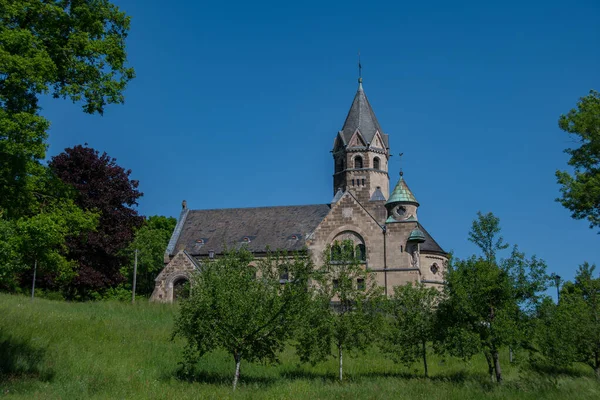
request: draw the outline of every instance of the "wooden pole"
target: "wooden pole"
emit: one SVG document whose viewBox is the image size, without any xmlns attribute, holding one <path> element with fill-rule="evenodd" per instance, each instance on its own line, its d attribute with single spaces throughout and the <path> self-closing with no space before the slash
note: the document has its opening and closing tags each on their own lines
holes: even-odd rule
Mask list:
<svg viewBox="0 0 600 400">
<path fill-rule="evenodd" d="M 136 249 L 135 252 L 134 271 L 133 281 L 132 300 L 132 305 L 135 301 L 136 283 L 137 273 L 138 253 L 138 249 Z"/>
<path fill-rule="evenodd" d="M 34 298 L 35 284 L 36 278 L 37 264 L 37 260 L 35 260 L 34 263 L 34 269 L 32 282 L 31 297 L 32 302 Z"/>
</svg>

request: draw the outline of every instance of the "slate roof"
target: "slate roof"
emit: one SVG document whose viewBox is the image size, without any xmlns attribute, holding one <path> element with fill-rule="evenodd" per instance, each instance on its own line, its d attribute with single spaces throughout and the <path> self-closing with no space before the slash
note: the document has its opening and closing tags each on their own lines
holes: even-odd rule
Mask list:
<svg viewBox="0 0 600 400">
<path fill-rule="evenodd" d="M 363 89 L 360 83 L 358 90 L 355 96 L 348 114 L 341 131 L 345 143 L 349 143 L 356 130 L 358 129 L 363 137 L 368 142 L 372 142 L 376 132 L 379 131 L 386 147 L 389 147 L 388 140 L 388 135 L 383 132 Z"/>
<path fill-rule="evenodd" d="M 441 247 L 433 238 L 427 231 L 422 224 L 418 223 L 418 229 L 421 230 L 425 237 L 425 241 L 419 245 L 421 251 L 438 253 L 447 254 Z"/>
<path fill-rule="evenodd" d="M 221 254 L 226 248 L 238 248 L 245 244 L 250 251 L 256 253 L 265 252 L 268 246 L 272 251 L 281 250 L 294 251 L 303 249 L 308 235 L 312 233 L 329 212 L 331 208 L 329 204 L 319 204 L 317 205 L 286 206 L 200 210 L 190 210 L 186 215 L 184 223 L 171 254 L 182 248 L 193 256 L 207 255 L 211 249 L 217 254 Z M 245 242 L 243 238 L 248 238 L 250 242 Z"/>
<path fill-rule="evenodd" d="M 373 193 L 369 201 L 385 201 L 386 199 L 382 192 L 378 187 Z"/>
</svg>

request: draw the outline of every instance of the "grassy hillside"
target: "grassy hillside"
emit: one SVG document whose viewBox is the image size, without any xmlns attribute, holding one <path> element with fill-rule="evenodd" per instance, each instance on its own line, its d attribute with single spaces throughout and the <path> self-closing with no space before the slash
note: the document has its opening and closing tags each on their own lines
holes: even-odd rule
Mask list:
<svg viewBox="0 0 600 400">
<path fill-rule="evenodd" d="M 281 364 L 276 366 L 242 364 L 242 382 L 234 396 L 230 386 L 234 362 L 225 354 L 213 354 L 200 365 L 202 372 L 193 383 L 177 379 L 178 362 L 181 358 L 182 342 L 169 340 L 177 306 L 142 303 L 134 305 L 113 302 L 93 303 L 66 303 L 37 299 L 33 302 L 24 297 L 0 294 L 0 396 L 19 398 L 62 399 L 95 398 L 191 399 L 204 398 L 306 398 L 367 399 L 386 398 L 469 399 L 493 398 L 546 399 L 600 399 L 600 385 L 583 365 L 566 374 L 542 375 L 531 370 L 524 365 L 504 363 L 506 382 L 500 387 L 489 383 L 484 360 L 478 358 L 469 363 L 451 359 L 442 362 L 438 357 L 431 360 L 431 379 L 423 379 L 418 365 L 413 369 L 405 368 L 385 359 L 375 348 L 363 357 L 345 360 L 346 383 L 340 384 L 336 381 L 336 360 L 314 367 L 299 364 L 292 350 L 283 355 Z"/>
</svg>

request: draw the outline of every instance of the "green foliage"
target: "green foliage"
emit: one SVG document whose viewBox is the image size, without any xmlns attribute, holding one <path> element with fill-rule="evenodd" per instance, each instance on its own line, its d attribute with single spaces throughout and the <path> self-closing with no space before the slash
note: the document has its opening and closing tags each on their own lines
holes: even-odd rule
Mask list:
<svg viewBox="0 0 600 400">
<path fill-rule="evenodd" d="M 566 149 L 565 152 L 571 156 L 567 164 L 575 169 L 572 174 L 566 171 L 556 171 L 557 182 L 561 185 L 561 197 L 557 200 L 566 208 L 572 212 L 572 217 L 576 219 L 587 219 L 591 228 L 600 226 L 600 93 L 592 89 L 587 96 L 581 98 L 577 104 L 577 108 L 571 110 L 565 115 L 561 115 L 558 122 L 560 128 L 575 138 L 575 140 L 579 147 Z"/>
<path fill-rule="evenodd" d="M 85 112 L 102 114 L 107 103 L 123 103 L 123 91 L 135 73 L 126 64 L 125 44 L 130 22 L 127 16 L 107 0 L 82 1 L 0 0 L 0 98 L 0 193 L 0 208 L 6 209 L 8 218 L 16 218 L 29 212 L 29 205 L 33 200 L 31 182 L 43 169 L 39 162 L 45 157 L 48 121 L 40 115 L 39 99 L 42 95 L 49 94 L 56 98 L 68 98 L 76 102 L 81 102 Z"/>
<path fill-rule="evenodd" d="M 555 365 L 566 366 L 574 362 L 581 362 L 591 367 L 600 380 L 600 277 L 594 277 L 595 265 L 584 264 L 578 269 L 574 282 L 566 282 L 561 293 L 560 302 L 556 306 L 547 301 L 540 308 L 540 320 L 538 332 L 540 348 L 543 354 Z"/>
<path fill-rule="evenodd" d="M 465 260 L 459 260 L 448 266 L 444 298 L 438 310 L 440 339 L 452 355 L 469 358 L 480 351 L 484 354 L 488 363 L 488 373 L 500 383 L 502 376 L 499 358 L 499 351 L 503 346 L 530 347 L 533 340 L 531 318 L 540 299 L 540 293 L 546 289 L 547 279 L 545 262 L 534 257 L 528 259 L 515 246 L 509 258 L 496 263 L 497 251 L 507 247 L 500 235 L 499 219 L 491 213 L 484 215 L 478 212 L 478 219 L 474 221 L 472 230 L 468 237 L 483 250 L 485 258 L 472 257 Z"/>
<path fill-rule="evenodd" d="M 12 221 L 0 220 L 0 255 L 4 264 L 0 269 L 0 286 L 13 291 L 18 284 L 19 275 L 25 271 L 32 269 L 37 261 L 39 271 L 43 274 L 51 274 L 58 285 L 66 283 L 73 278 L 75 265 L 67 256 L 66 240 L 70 237 L 76 237 L 83 233 L 94 230 L 97 223 L 97 214 L 81 210 L 68 199 L 62 199 L 62 201 L 49 204 L 36 215 L 29 217 L 22 217 Z"/>
<path fill-rule="evenodd" d="M 314 363 L 323 361 L 336 352 L 339 359 L 339 379 L 343 380 L 343 351 L 363 350 L 375 340 L 376 333 L 381 323 L 381 317 L 377 311 L 382 299 L 382 290 L 375 281 L 374 274 L 368 272 L 361 261 L 355 254 L 353 241 L 347 240 L 341 243 L 336 242 L 323 253 L 324 265 L 317 270 L 314 278 L 313 293 L 310 305 L 306 312 L 306 317 L 297 337 L 298 343 L 296 348 L 302 362 Z"/>
<path fill-rule="evenodd" d="M 260 361 L 273 363 L 278 361 L 278 353 L 284 349 L 286 340 L 290 338 L 306 305 L 309 293 L 307 289 L 312 266 L 307 255 L 291 258 L 281 254 L 268 256 L 255 262 L 255 266 L 251 266 L 252 254 L 243 249 L 231 252 L 213 262 L 207 262 L 202 265 L 202 271 L 195 274 L 191 283 L 191 296 L 186 300 L 182 301 L 180 313 L 176 321 L 174 335 L 183 337 L 186 341 L 185 359 L 184 366 L 187 373 L 193 373 L 193 367 L 206 353 L 219 349 L 225 350 L 234 360 L 236 367 L 233 384 L 235 390 L 242 360 L 251 362 Z M 285 282 L 281 282 L 281 277 L 286 277 Z"/>
<path fill-rule="evenodd" d="M 396 362 L 400 362 L 408 366 L 419 360 L 423 360 L 424 373 L 428 377 L 427 351 L 427 343 L 433 341 L 436 324 L 436 306 L 439 300 L 439 291 L 434 288 L 427 288 L 421 283 L 414 286 L 410 283 L 395 287 L 393 296 L 386 303 L 386 309 L 388 316 L 386 327 L 380 339 L 380 345 L 383 351 L 392 357 Z"/>
<path fill-rule="evenodd" d="M 128 277 L 126 287 L 131 288 L 133 277 L 135 250 L 138 249 L 138 263 L 137 274 L 136 295 L 150 296 L 154 288 L 156 277 L 164 267 L 164 253 L 177 222 L 175 218 L 162 216 L 151 216 L 141 228 L 136 231 L 134 240 L 125 251 L 130 261 L 122 269 L 123 274 Z"/>
<path fill-rule="evenodd" d="M 497 251 L 508 248 L 508 244 L 504 242 L 503 237 L 499 235 L 501 231 L 499 218 L 495 216 L 490 212 L 483 214 L 479 211 L 477 214 L 477 219 L 473 221 L 471 230 L 469 233 L 469 240 L 478 246 L 482 251 L 486 259 L 490 261 L 495 261 Z"/>
<path fill-rule="evenodd" d="M 432 354 L 430 364 L 431 379 L 421 379 L 410 369 L 389 360 L 373 346 L 359 359 L 348 359 L 344 365 L 346 373 L 344 384 L 338 384 L 331 372 L 335 367 L 336 359 L 316 366 L 298 365 L 298 359 L 289 345 L 280 357 L 280 365 L 244 364 L 244 379 L 234 394 L 231 390 L 230 381 L 231 362 L 229 355 L 220 350 L 205 356 L 194 382 L 178 379 L 176 365 L 184 345 L 182 340 L 168 341 L 179 306 L 142 302 L 132 304 L 109 301 L 80 303 L 51 301 L 39 299 L 32 303 L 27 297 L 0 293 L 0 385 L 3 395 L 10 399 L 170 399 L 372 399 L 376 398 L 450 400 L 508 399 L 529 400 L 596 399 L 600 397 L 600 386 L 589 367 L 577 364 L 573 368 L 560 373 L 541 373 L 525 364 L 508 366 L 508 352 L 501 352 L 502 361 L 507 363 L 504 385 L 493 387 L 480 372 L 487 364 L 482 356 L 476 356 L 468 364 L 448 356 L 443 360 Z"/>
</svg>

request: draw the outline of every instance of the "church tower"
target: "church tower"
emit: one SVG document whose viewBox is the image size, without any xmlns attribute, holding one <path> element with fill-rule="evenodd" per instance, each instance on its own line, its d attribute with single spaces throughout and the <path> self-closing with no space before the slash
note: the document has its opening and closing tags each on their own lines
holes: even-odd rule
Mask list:
<svg viewBox="0 0 600 400">
<path fill-rule="evenodd" d="M 388 135 L 383 132 L 367 98 L 362 86 L 362 78 L 359 78 L 359 86 L 341 131 L 337 134 L 332 152 L 334 160 L 333 191 L 334 195 L 340 190 L 344 192 L 349 189 L 358 199 L 361 203 L 366 204 L 370 201 L 378 201 L 387 200 L 389 196 L 389 178 L 388 174 L 389 146 Z"/>
</svg>

